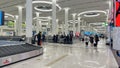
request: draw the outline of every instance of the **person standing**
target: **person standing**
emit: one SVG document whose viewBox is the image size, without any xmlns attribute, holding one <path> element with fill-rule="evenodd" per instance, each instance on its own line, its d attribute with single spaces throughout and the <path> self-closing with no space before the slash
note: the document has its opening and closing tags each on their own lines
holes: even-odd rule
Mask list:
<svg viewBox="0 0 120 68">
<path fill-rule="evenodd" d="M 69 43 L 70 38 L 69 40 L 69 34 L 67 34 L 66 39 L 66 43 L 69 44 L 70 42 Z"/>
<path fill-rule="evenodd" d="M 42 41 L 45 42 L 45 34 L 43 34 L 42 37 Z"/>
<path fill-rule="evenodd" d="M 53 35 L 53 43 L 55 43 L 56 37 L 57 36 Z"/>
<path fill-rule="evenodd" d="M 73 44 L 73 35 L 71 33 L 69 38 L 70 44 Z"/>
<path fill-rule="evenodd" d="M 97 47 L 99 40 L 99 38 L 97 34 L 96 34 L 94 38 L 95 44 L 94 42 L 94 47 Z"/>
<path fill-rule="evenodd" d="M 37 35 L 37 40 L 38 38 L 37 45 L 41 45 L 41 33 L 40 31 Z"/>
</svg>

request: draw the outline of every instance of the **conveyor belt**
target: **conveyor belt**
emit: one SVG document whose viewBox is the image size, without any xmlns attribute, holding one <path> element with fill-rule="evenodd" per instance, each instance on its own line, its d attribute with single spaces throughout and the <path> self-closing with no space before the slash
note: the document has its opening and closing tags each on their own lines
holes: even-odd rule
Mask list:
<svg viewBox="0 0 120 68">
<path fill-rule="evenodd" d="M 14 41 L 10 41 L 0 40 L 0 47 L 3 46 L 8 46 L 17 45 L 26 44 L 24 42 Z"/>
<path fill-rule="evenodd" d="M 6 56 L 13 55 L 17 54 L 31 51 L 40 49 L 40 47 L 38 47 L 28 44 L 21 44 L 21 45 L 7 46 L 0 47 L 0 57 L 5 57 Z"/>
<path fill-rule="evenodd" d="M 30 58 L 37 56 L 41 54 L 43 54 L 43 48 L 38 46 L 35 46 L 31 44 L 18 44 L 14 45 L 2 46 L 0 46 L 0 67 L 1 68 L 1 66 L 4 66 L 17 62 Z"/>
<path fill-rule="evenodd" d="M 21 36 L 0 36 L 0 40 L 8 40 L 15 41 L 19 41 L 21 38 Z"/>
</svg>

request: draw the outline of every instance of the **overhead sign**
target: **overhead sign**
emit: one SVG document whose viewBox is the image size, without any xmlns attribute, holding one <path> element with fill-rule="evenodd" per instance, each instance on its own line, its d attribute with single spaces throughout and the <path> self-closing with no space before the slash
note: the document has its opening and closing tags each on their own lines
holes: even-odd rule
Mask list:
<svg viewBox="0 0 120 68">
<path fill-rule="evenodd" d="M 3 25 L 4 25 L 4 12 L 2 11 L 0 11 L 0 26 Z"/>
<path fill-rule="evenodd" d="M 116 27 L 120 27 L 120 0 L 115 0 L 115 11 L 116 11 L 115 15 L 116 19 L 115 17 L 115 23 Z"/>
</svg>

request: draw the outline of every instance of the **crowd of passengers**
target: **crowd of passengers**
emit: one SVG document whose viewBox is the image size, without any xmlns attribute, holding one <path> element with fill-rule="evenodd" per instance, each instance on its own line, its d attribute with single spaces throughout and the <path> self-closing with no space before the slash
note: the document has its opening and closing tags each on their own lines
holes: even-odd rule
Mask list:
<svg viewBox="0 0 120 68">
<path fill-rule="evenodd" d="M 58 35 L 57 33 L 57 35 L 53 35 L 51 39 L 53 43 L 58 43 L 71 44 L 73 43 L 73 34 L 66 34 L 68 35 L 64 34 Z M 91 44 L 91 46 L 93 46 L 97 47 L 99 41 L 99 37 L 96 33 L 96 35 L 84 36 L 75 36 L 79 38 L 81 37 L 81 40 L 85 42 L 86 46 L 88 46 L 89 41 Z M 46 34 L 42 34 L 40 31 L 38 34 L 34 36 L 33 41 L 34 45 L 35 44 L 35 40 L 37 37 L 37 44 L 40 45 L 42 44 L 40 43 L 47 41 L 45 40 L 49 41 L 48 40 L 45 35 Z"/>
<path fill-rule="evenodd" d="M 72 44 L 73 42 L 73 35 L 71 34 L 64 35 L 66 34 L 62 35 L 53 35 L 52 39 L 53 37 L 52 41 L 53 40 L 54 43 L 61 43 L 68 44 Z"/>
<path fill-rule="evenodd" d="M 49 40 L 52 40 L 53 43 L 58 43 L 71 44 L 73 43 L 73 34 L 69 34 L 65 35 L 65 34 L 60 35 L 56 34 L 58 35 L 53 35 L 51 39 Z M 37 38 L 37 44 L 40 45 L 41 45 L 42 42 L 49 41 L 48 38 L 50 37 L 46 37 L 44 33 L 43 35 L 40 31 L 38 34 L 34 35 L 32 40 L 32 44 L 35 44 Z"/>
</svg>

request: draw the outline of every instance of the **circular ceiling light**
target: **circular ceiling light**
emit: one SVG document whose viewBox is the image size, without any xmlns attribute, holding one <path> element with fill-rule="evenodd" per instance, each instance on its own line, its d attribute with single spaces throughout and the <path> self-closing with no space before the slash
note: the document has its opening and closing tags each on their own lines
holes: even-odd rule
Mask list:
<svg viewBox="0 0 120 68">
<path fill-rule="evenodd" d="M 35 6 L 34 9 L 38 11 L 47 12 L 48 12 L 52 11 L 52 7 L 50 6 Z M 31 2 L 34 4 L 38 3 L 39 4 L 45 4 L 52 5 L 52 2 L 46 1 L 35 1 Z M 61 8 L 57 3 L 56 6 L 59 10 L 60 12 Z"/>
<path fill-rule="evenodd" d="M 95 17 L 101 15 L 97 13 L 98 14 L 92 15 L 90 15 L 84 14 L 85 17 Z"/>
<path fill-rule="evenodd" d="M 14 15 L 7 13 L 5 13 L 5 16 L 9 16 L 13 18 L 14 18 Z"/>
<path fill-rule="evenodd" d="M 92 11 L 87 11 L 79 13 L 78 16 L 80 16 L 87 13 L 104 13 L 106 16 L 106 11 L 100 10 L 90 10 Z"/>
<path fill-rule="evenodd" d="M 35 17 L 33 18 L 34 20 L 38 18 L 41 19 L 51 19 L 51 17 L 47 16 L 49 17 Z"/>
</svg>

